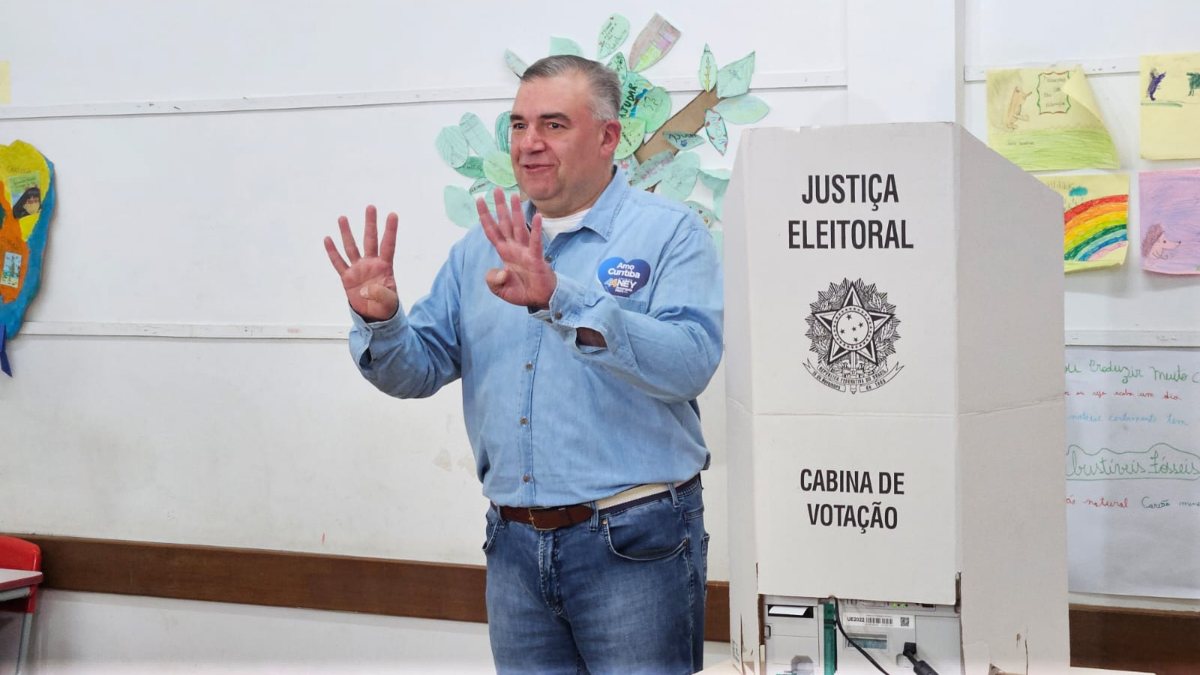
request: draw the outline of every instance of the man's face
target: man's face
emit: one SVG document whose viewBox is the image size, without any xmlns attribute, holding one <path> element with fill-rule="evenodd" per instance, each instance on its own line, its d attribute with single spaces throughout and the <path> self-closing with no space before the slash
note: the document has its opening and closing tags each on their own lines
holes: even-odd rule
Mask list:
<svg viewBox="0 0 1200 675">
<path fill-rule="evenodd" d="M 592 206 L 611 178 L 613 154 L 620 137 L 620 124 L 614 120 L 596 121 L 590 106 L 591 96 L 586 76 L 573 72 L 559 76 L 535 79 L 521 84 L 513 105 L 510 150 L 515 175 L 521 189 L 546 217 L 562 217 Z"/>
</svg>

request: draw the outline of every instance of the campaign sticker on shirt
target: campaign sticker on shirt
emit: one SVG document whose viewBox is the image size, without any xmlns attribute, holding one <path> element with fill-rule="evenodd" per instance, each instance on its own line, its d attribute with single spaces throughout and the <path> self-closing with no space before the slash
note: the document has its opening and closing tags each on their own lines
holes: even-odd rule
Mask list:
<svg viewBox="0 0 1200 675">
<path fill-rule="evenodd" d="M 598 269 L 598 279 L 606 291 L 612 295 L 620 297 L 628 297 L 648 282 L 650 277 L 650 266 L 646 261 L 639 259 L 627 261 L 619 257 L 614 257 L 603 261 Z"/>
</svg>

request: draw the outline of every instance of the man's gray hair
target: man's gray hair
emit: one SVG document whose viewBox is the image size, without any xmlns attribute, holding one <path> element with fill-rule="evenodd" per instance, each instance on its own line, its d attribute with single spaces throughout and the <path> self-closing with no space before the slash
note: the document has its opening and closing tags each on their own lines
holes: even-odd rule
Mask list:
<svg viewBox="0 0 1200 675">
<path fill-rule="evenodd" d="M 574 55 L 554 55 L 540 59 L 528 67 L 520 77 L 521 82 L 529 82 L 537 79 L 555 77 L 571 73 L 580 73 L 586 77 L 592 94 L 591 108 L 595 119 L 603 121 L 618 119 L 622 94 L 622 86 L 619 78 L 613 70 L 598 62 Z"/>
</svg>

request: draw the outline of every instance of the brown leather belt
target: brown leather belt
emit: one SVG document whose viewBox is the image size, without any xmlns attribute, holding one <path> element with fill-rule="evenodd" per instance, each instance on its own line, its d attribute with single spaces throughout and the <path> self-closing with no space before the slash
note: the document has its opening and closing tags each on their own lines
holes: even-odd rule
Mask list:
<svg viewBox="0 0 1200 675">
<path fill-rule="evenodd" d="M 497 506 L 501 517 L 505 521 L 527 524 L 540 531 L 547 531 L 570 526 L 586 521 L 593 516 L 593 508 L 587 503 L 556 507 L 536 508 Z M 660 490 L 646 494 L 642 485 L 598 502 L 600 515 L 618 508 L 626 509 L 639 504 L 660 499 L 669 492 L 669 487 L 664 484 Z M 675 486 L 676 491 L 689 488 L 700 481 L 699 473 L 696 476 Z M 638 496 L 622 501 L 621 496 L 627 493 Z"/>
</svg>

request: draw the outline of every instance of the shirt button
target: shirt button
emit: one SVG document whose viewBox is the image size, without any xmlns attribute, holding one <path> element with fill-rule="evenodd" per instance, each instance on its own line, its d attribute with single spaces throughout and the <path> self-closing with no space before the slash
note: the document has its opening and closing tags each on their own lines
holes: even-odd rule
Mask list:
<svg viewBox="0 0 1200 675">
<path fill-rule="evenodd" d="M 526 362 L 524 366 L 525 370 L 529 371 L 533 370 L 533 366 L 534 367 L 532 362 Z"/>
<path fill-rule="evenodd" d="M 526 417 L 521 417 L 519 421 L 521 425 L 527 425 L 528 423 L 528 418 Z"/>
<path fill-rule="evenodd" d="M 549 255 L 545 255 L 544 260 L 546 261 L 545 262 L 549 263 L 553 262 L 553 256 Z"/>
<path fill-rule="evenodd" d="M 554 318 L 557 320 L 561 320 L 563 317 L 562 311 L 558 311 L 554 313 Z"/>
<path fill-rule="evenodd" d="M 532 478 L 529 474 L 524 474 L 522 477 L 522 481 L 526 483 L 531 482 Z"/>
</svg>

